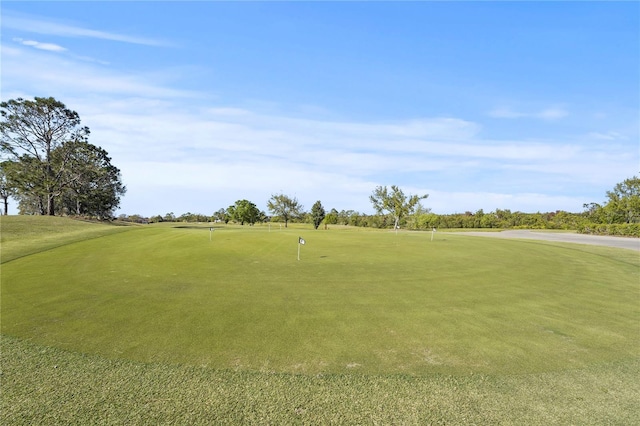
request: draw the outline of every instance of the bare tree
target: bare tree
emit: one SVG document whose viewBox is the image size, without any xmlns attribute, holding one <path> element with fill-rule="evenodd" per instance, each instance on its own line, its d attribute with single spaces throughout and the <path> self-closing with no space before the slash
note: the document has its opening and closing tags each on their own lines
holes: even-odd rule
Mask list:
<svg viewBox="0 0 640 426">
<path fill-rule="evenodd" d="M 399 187 L 395 185 L 391 185 L 391 190 L 389 191 L 386 186 L 377 186 L 370 198 L 375 210 L 380 214 L 387 212 L 393 215 L 394 219 L 394 229 L 397 231 L 399 223 L 402 217 L 412 214 L 421 199 L 426 199 L 428 194 L 420 196 L 416 195 L 411 195 L 407 197 Z"/>
<path fill-rule="evenodd" d="M 272 196 L 267 205 L 269 211 L 276 215 L 281 217 L 285 222 L 285 227 L 287 227 L 288 221 L 301 215 L 303 210 L 303 206 L 298 201 L 295 197 L 291 198 L 283 194 L 272 195 Z"/>
</svg>

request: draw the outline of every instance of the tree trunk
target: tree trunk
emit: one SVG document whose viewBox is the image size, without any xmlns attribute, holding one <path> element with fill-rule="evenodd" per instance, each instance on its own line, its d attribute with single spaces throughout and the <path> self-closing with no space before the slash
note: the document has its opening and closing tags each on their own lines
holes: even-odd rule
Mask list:
<svg viewBox="0 0 640 426">
<path fill-rule="evenodd" d="M 8 198 L 7 196 L 3 196 L 4 210 L 4 215 L 7 216 L 8 214 Z"/>
<path fill-rule="evenodd" d="M 37 197 L 38 199 L 38 205 L 40 212 L 41 215 L 46 215 L 45 207 L 44 204 L 42 196 L 38 195 Z"/>
<path fill-rule="evenodd" d="M 47 195 L 47 215 L 54 216 L 55 214 L 54 199 L 54 195 L 50 193 L 50 194 Z"/>
</svg>

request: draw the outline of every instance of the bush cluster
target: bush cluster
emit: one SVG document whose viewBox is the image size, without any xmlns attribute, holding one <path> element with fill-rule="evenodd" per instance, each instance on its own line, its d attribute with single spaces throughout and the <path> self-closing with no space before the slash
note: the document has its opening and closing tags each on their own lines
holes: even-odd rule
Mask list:
<svg viewBox="0 0 640 426">
<path fill-rule="evenodd" d="M 578 233 L 584 234 L 601 235 L 617 236 L 640 237 L 640 223 L 627 223 L 601 224 L 586 222 L 588 223 L 581 223 L 577 228 Z"/>
</svg>

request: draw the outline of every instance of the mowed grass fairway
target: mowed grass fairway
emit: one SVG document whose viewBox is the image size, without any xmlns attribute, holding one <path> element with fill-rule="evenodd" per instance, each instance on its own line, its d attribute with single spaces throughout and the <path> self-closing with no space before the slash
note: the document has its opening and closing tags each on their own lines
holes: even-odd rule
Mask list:
<svg viewBox="0 0 640 426">
<path fill-rule="evenodd" d="M 216 226 L 210 241 L 209 225 L 160 225 L 96 230 L 99 225 L 85 224 L 61 245 L 42 248 L 42 241 L 11 230 L 25 228 L 25 220 L 35 221 L 45 233 L 48 218 L 2 217 L 2 417 L 8 422 L 113 423 L 374 423 L 621 424 L 639 423 L 640 261 L 635 251 L 533 241 L 511 241 L 446 234 L 415 233 L 346 229 L 314 230 L 310 227 Z M 13 238 L 21 240 L 19 256 L 12 253 Z M 297 261 L 298 236 L 306 240 Z"/>
</svg>

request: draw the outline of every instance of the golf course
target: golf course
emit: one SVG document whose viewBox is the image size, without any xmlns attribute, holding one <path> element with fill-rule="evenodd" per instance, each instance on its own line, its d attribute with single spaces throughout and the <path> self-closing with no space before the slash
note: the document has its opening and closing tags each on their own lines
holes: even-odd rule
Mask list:
<svg viewBox="0 0 640 426">
<path fill-rule="evenodd" d="M 391 231 L 335 226 L 325 230 L 302 224 L 245 226 L 202 223 L 167 223 L 121 226 L 42 216 L 2 216 L 1 221 L 1 424 L 572 424 L 640 424 L 640 258 L 635 250 L 529 239 L 482 238 L 463 233 Z"/>
</svg>

